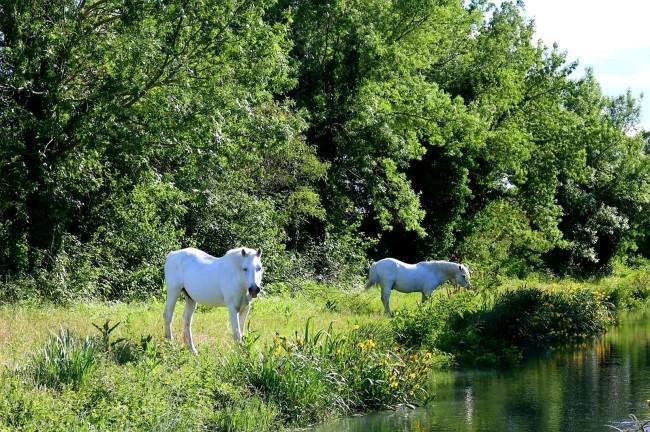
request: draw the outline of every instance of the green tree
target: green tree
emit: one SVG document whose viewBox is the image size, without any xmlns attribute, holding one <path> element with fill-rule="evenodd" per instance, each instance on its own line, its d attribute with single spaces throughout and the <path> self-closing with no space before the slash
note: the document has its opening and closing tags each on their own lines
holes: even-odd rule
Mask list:
<svg viewBox="0 0 650 432">
<path fill-rule="evenodd" d="M 244 240 L 252 246 L 270 241 L 269 258 L 282 251 L 283 230 L 295 221 L 323 217 L 319 201 L 310 184 L 324 175 L 324 167 L 303 140 L 304 123 L 289 101 L 276 97 L 294 85 L 288 55 L 289 46 L 286 24 L 265 22 L 265 15 L 272 2 L 261 1 L 189 2 L 134 2 L 114 0 L 52 2 L 33 0 L 23 2 L 5 1 L 0 4 L 0 95 L 2 130 L 6 138 L 1 149 L 0 219 L 2 223 L 0 258 L 3 273 L 29 273 L 56 261 L 56 257 L 77 242 L 63 242 L 68 235 L 93 249 L 93 265 L 109 262 L 104 278 L 146 267 L 147 278 L 134 277 L 130 287 L 142 282 L 150 290 L 158 287 L 152 272 L 160 272 L 165 250 L 183 244 L 199 244 L 218 254 Z M 214 194 L 228 197 L 217 204 L 236 208 L 241 200 L 256 216 L 243 221 L 234 216 L 222 221 L 224 210 L 210 214 L 201 203 Z M 218 225 L 229 233 L 213 239 L 212 235 Z M 285 205 L 288 196 L 292 205 Z"/>
</svg>

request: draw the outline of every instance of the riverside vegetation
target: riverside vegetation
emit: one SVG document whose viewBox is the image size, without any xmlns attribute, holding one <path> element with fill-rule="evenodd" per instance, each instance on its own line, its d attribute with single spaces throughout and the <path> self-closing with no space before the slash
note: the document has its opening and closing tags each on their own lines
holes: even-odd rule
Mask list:
<svg viewBox="0 0 650 432">
<path fill-rule="evenodd" d="M 169 343 L 161 337 L 160 302 L 45 306 L 13 305 L 0 308 L 1 327 L 8 329 L 0 356 L 5 365 L 0 386 L 0 425 L 10 430 L 112 430 L 119 428 L 150 430 L 269 430 L 313 424 L 335 416 L 425 403 L 436 396 L 428 375 L 436 368 L 514 366 L 536 351 L 556 348 L 568 343 L 590 340 L 615 322 L 617 311 L 645 305 L 650 295 L 650 277 L 646 269 L 628 270 L 621 268 L 613 277 L 596 282 L 511 281 L 490 292 L 441 289 L 426 304 L 419 304 L 419 296 L 395 295 L 397 313 L 393 320 L 386 318 L 376 292 L 347 291 L 318 284 L 305 284 L 298 292 L 269 294 L 254 304 L 248 336 L 239 348 L 232 344 L 223 309 L 200 309 L 194 326 L 200 356 L 192 356 L 179 342 Z M 63 320 L 67 327 L 56 328 Z"/>
</svg>

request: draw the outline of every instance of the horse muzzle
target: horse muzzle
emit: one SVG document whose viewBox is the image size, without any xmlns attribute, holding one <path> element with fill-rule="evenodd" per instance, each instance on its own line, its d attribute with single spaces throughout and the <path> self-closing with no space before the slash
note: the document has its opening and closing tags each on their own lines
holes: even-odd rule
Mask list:
<svg viewBox="0 0 650 432">
<path fill-rule="evenodd" d="M 248 288 L 249 295 L 253 298 L 256 298 L 260 292 L 261 290 L 261 288 L 259 286 L 255 285 Z"/>
</svg>

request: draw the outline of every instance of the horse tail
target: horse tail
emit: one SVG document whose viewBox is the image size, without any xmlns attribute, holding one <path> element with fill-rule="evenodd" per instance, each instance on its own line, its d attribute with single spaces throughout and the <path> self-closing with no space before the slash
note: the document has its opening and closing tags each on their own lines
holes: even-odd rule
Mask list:
<svg viewBox="0 0 650 432">
<path fill-rule="evenodd" d="M 370 288 L 374 285 L 378 283 L 375 266 L 376 263 L 373 261 L 370 266 L 369 271 L 369 278 L 365 286 L 365 290 Z"/>
</svg>

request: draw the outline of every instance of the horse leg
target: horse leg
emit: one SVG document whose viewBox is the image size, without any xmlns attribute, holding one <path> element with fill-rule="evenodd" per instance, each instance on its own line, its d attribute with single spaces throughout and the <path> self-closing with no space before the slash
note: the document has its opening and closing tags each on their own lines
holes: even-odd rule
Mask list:
<svg viewBox="0 0 650 432">
<path fill-rule="evenodd" d="M 191 327 L 193 314 L 196 311 L 197 302 L 187 296 L 186 300 L 185 309 L 183 315 L 184 327 L 183 338 L 186 345 L 192 354 L 196 355 L 197 353 L 196 349 L 193 343 Z"/>
<path fill-rule="evenodd" d="M 239 326 L 239 314 L 236 307 L 234 305 L 228 307 L 229 313 L 229 317 L 231 326 L 233 333 L 233 335 L 235 342 L 240 343 L 242 339 L 242 337 Z"/>
<path fill-rule="evenodd" d="M 175 307 L 178 298 L 181 290 L 175 288 L 168 285 L 167 290 L 167 297 L 163 314 L 164 324 L 165 338 L 172 340 L 172 320 Z"/>
<path fill-rule="evenodd" d="M 390 309 L 389 301 L 392 288 L 394 282 L 388 282 L 390 283 L 381 284 L 382 293 L 381 296 L 385 311 L 385 313 L 392 317 L 393 315 Z"/>
<path fill-rule="evenodd" d="M 239 330 L 242 337 L 244 336 L 245 330 L 245 325 L 246 321 L 250 308 L 251 307 L 247 304 L 240 309 L 239 314 L 238 323 L 239 321 Z"/>
<path fill-rule="evenodd" d="M 425 303 L 429 298 L 430 300 L 433 290 L 433 288 L 431 288 L 427 287 L 422 290 L 422 303 Z"/>
</svg>

